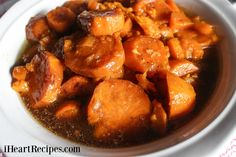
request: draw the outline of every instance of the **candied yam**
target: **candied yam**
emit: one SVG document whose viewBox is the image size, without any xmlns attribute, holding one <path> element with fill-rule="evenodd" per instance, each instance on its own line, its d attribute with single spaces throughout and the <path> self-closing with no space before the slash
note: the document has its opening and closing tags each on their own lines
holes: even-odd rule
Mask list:
<svg viewBox="0 0 236 157">
<path fill-rule="evenodd" d="M 12 87 L 16 92 L 23 93 L 27 93 L 29 90 L 29 86 L 27 82 L 23 80 L 18 80 L 20 81 L 16 81 L 12 83 Z"/>
<path fill-rule="evenodd" d="M 96 11 L 84 11 L 78 16 L 78 20 L 81 25 L 83 30 L 95 36 L 111 35 L 117 32 L 121 31 L 124 26 L 125 20 L 124 15 L 122 11 L 118 9 L 114 9 L 116 10 Z"/>
<path fill-rule="evenodd" d="M 69 40 L 66 40 L 64 46 L 65 61 L 65 65 L 70 68 L 73 72 L 88 77 L 101 79 L 99 78 L 114 78 L 114 73 L 121 69 L 124 63 L 125 59 L 124 51 L 120 37 L 110 36 L 102 36 L 98 37 L 90 36 L 86 36 L 77 42 Z"/>
<path fill-rule="evenodd" d="M 92 90 L 92 86 L 93 86 L 91 82 L 91 80 L 90 82 L 87 78 L 80 76 L 74 76 L 72 77 L 64 83 L 62 85 L 60 91 L 60 96 L 63 97 L 69 97 L 85 95 L 89 94 Z"/>
<path fill-rule="evenodd" d="M 193 26 L 193 22 L 182 12 L 172 12 L 169 22 L 169 24 L 170 28 L 174 30 L 174 31 L 183 30 L 181 29 L 191 28 L 189 27 Z"/>
<path fill-rule="evenodd" d="M 193 65 L 195 64 L 187 60 L 181 59 L 183 60 L 170 60 L 169 62 L 170 68 L 170 72 L 180 77 L 182 76 L 186 76 L 185 75 L 197 72 L 200 69 L 195 65 Z"/>
<path fill-rule="evenodd" d="M 111 79 L 102 82 L 97 86 L 89 103 L 88 108 L 88 120 L 89 124 L 95 126 L 94 136 L 99 139 L 107 139 L 111 138 L 111 140 L 118 136 L 119 137 L 126 138 L 135 135 L 139 136 L 143 134 L 149 126 L 149 118 L 151 110 L 150 100 L 141 87 L 138 86 L 129 81 L 123 80 L 119 80 Z"/>
<path fill-rule="evenodd" d="M 15 66 L 12 72 L 12 77 L 17 80 L 25 80 L 27 75 L 27 71 L 28 72 L 26 68 L 23 66 L 17 66 L 16 68 Z"/>
<path fill-rule="evenodd" d="M 168 60 L 169 55 L 163 44 L 160 40 L 153 38 L 145 36 L 136 36 L 130 38 L 126 41 L 123 44 L 125 52 L 125 59 L 126 57 L 125 64 L 126 66 L 135 71 L 141 72 L 143 73 L 147 71 L 154 70 L 169 69 Z"/>
<path fill-rule="evenodd" d="M 32 41 L 36 41 L 38 42 L 43 38 L 49 35 L 50 34 L 50 30 L 47 22 L 46 17 L 38 15 L 39 16 L 36 16 L 31 18 L 26 26 L 25 31 L 26 29 L 26 36 L 27 40 Z"/>
<path fill-rule="evenodd" d="M 66 120 L 73 119 L 79 116 L 80 109 L 79 108 L 80 104 L 76 101 L 72 100 L 68 101 L 67 101 L 63 103 L 62 103 L 56 111 L 55 113 L 55 117 L 60 120 Z"/>
<path fill-rule="evenodd" d="M 157 87 L 159 84 L 160 90 L 165 98 L 166 98 L 166 105 L 168 116 L 169 119 L 172 120 L 180 118 L 186 115 L 192 111 L 195 105 L 196 94 L 192 85 L 188 83 L 184 80 L 177 76 L 169 72 L 167 72 L 161 77 L 163 77 L 159 83 L 158 81 Z"/>
<path fill-rule="evenodd" d="M 167 127 L 168 118 L 167 120 L 167 114 L 162 106 L 162 104 L 156 100 L 153 100 L 152 104 L 153 106 L 153 110 L 150 118 L 151 122 L 152 129 L 160 135 L 164 135 L 166 133 Z"/>
<path fill-rule="evenodd" d="M 169 40 L 168 40 L 167 44 L 169 48 L 171 57 L 175 59 L 184 59 L 185 57 L 184 51 L 183 50 L 180 44 L 180 40 L 179 42 L 178 38 L 173 38 Z"/>
<path fill-rule="evenodd" d="M 59 59 L 56 58 L 52 53 L 46 52 L 42 52 L 42 53 L 35 55 L 30 64 L 31 64 L 31 71 L 29 72 L 27 77 L 28 77 L 27 81 L 29 85 L 29 93 L 33 100 L 33 104 L 30 105 L 34 108 L 38 108 L 45 107 L 57 100 L 57 95 L 59 92 L 60 88 L 63 78 L 63 72 L 64 68 Z"/>
<path fill-rule="evenodd" d="M 47 20 L 50 27 L 51 28 L 57 32 L 59 33 L 63 33 L 67 31 L 75 22 L 76 20 L 76 16 L 74 12 L 73 12 L 69 9 L 65 7 L 58 7 L 48 12 L 47 16 Z"/>
</svg>

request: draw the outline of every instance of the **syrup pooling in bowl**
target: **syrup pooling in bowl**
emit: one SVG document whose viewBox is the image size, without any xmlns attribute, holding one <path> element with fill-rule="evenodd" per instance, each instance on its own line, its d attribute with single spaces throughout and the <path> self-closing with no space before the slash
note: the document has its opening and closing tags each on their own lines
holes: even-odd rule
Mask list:
<svg viewBox="0 0 236 157">
<path fill-rule="evenodd" d="M 19 65 L 14 67 L 12 73 L 13 80 L 12 86 L 21 96 L 30 112 L 44 126 L 56 134 L 76 142 L 99 147 L 122 147 L 140 144 L 155 140 L 169 135 L 187 123 L 191 123 L 191 119 L 204 109 L 204 105 L 214 89 L 218 74 L 218 57 L 215 46 L 218 40 L 214 27 L 198 16 L 189 17 L 172 0 L 157 0 L 151 1 L 141 0 L 132 2 L 90 1 L 86 3 L 79 1 L 68 1 L 63 5 L 51 10 L 45 15 L 37 15 L 31 18 L 26 27 L 26 36 L 29 46 L 20 59 Z"/>
</svg>

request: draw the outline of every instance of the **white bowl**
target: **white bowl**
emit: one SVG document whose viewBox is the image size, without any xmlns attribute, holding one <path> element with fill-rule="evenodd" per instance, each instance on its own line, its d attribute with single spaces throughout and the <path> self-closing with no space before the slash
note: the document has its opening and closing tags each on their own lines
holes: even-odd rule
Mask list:
<svg viewBox="0 0 236 157">
<path fill-rule="evenodd" d="M 177 149 L 187 146 L 199 139 L 216 126 L 234 105 L 235 101 L 236 77 L 236 72 L 233 67 L 236 67 L 236 18 L 234 17 L 235 13 L 231 5 L 225 1 L 221 0 L 212 0 L 206 1 L 202 0 L 198 1 L 194 0 L 176 0 L 179 5 L 194 13 L 203 17 L 208 21 L 217 27 L 217 32 L 221 37 L 221 42 L 219 46 L 220 52 L 220 78 L 216 88 L 212 95 L 209 99 L 205 108 L 199 114 L 196 118 L 174 133 L 159 140 L 139 146 L 115 149 L 108 149 L 96 148 L 80 145 L 81 149 L 81 153 L 76 155 L 99 156 L 126 156 L 146 154 L 164 155 L 173 152 Z M 78 145 L 55 135 L 39 124 L 26 109 L 19 96 L 11 89 L 11 77 L 10 70 L 15 63 L 25 41 L 25 27 L 31 17 L 39 13 L 45 13 L 51 9 L 61 5 L 66 1 L 64 0 L 56 0 L 52 1 L 44 0 L 38 0 L 32 1 L 26 0 L 22 0 L 13 7 L 0 21 L 0 64 L 0 73 L 1 77 L 0 86 L 0 104 L 1 102 L 0 111 L 9 122 L 12 125 L 18 129 L 22 129 L 34 138 L 43 143 L 53 146 L 78 146 Z"/>
</svg>

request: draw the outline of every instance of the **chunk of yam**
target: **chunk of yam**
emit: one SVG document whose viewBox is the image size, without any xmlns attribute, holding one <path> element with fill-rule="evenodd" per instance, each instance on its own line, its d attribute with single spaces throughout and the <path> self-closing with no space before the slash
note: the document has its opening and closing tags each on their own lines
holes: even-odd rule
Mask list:
<svg viewBox="0 0 236 157">
<path fill-rule="evenodd" d="M 66 120 L 73 119 L 79 116 L 80 109 L 79 108 L 80 104 L 76 101 L 72 100 L 71 101 L 67 101 L 61 104 L 57 110 L 56 109 L 55 117 L 60 120 Z"/>
<path fill-rule="evenodd" d="M 179 42 L 178 38 L 173 38 L 169 40 L 168 40 L 167 44 L 169 48 L 171 57 L 175 59 L 184 59 L 185 57 L 184 51 L 183 50 L 180 44 L 180 40 Z"/>
<path fill-rule="evenodd" d="M 131 69 L 135 71 L 141 72 L 143 73 L 147 71 L 166 69 L 168 69 L 169 68 L 168 61 L 169 54 L 165 48 L 164 44 L 159 40 L 157 39 L 146 36 L 136 36 L 130 38 L 124 42 L 123 47 L 124 45 L 125 55 L 125 65 Z"/>
<path fill-rule="evenodd" d="M 176 31 L 189 28 L 192 26 L 193 26 L 193 22 L 182 12 L 172 12 L 169 22 L 169 24 L 170 28 Z"/>
<path fill-rule="evenodd" d="M 112 36 L 104 36 L 96 37 L 92 36 L 88 36 L 75 43 L 71 40 L 66 40 L 64 43 L 65 65 L 68 67 L 74 72 L 83 76 L 94 78 L 114 78 L 114 75 L 118 76 L 117 74 L 123 66 L 125 59 L 124 51 L 120 37 Z M 74 47 L 76 49 L 70 49 Z"/>
<path fill-rule="evenodd" d="M 192 111 L 195 105 L 195 102 L 196 94 L 192 85 L 188 83 L 184 80 L 177 76 L 169 72 L 166 72 L 164 76 L 162 81 L 158 84 L 164 96 L 168 100 L 166 101 L 167 105 L 166 107 L 167 109 L 168 117 L 170 120 L 174 120 L 175 119 L 180 118 L 186 115 Z"/>
<path fill-rule="evenodd" d="M 26 68 L 23 66 L 16 66 L 15 68 L 14 66 L 12 73 L 12 77 L 17 80 L 25 80 L 28 72 Z"/>
<path fill-rule="evenodd" d="M 95 126 L 94 135 L 97 139 L 113 139 L 117 137 L 128 138 L 131 136 L 138 136 L 142 135 L 146 132 L 149 127 L 149 123 L 151 104 L 149 99 L 141 87 L 138 86 L 129 81 L 125 80 L 119 80 L 111 79 L 102 82 L 97 86 L 89 103 L 88 108 L 88 120 L 89 124 Z"/>
<path fill-rule="evenodd" d="M 19 81 L 15 81 L 12 83 L 12 87 L 16 92 L 23 93 L 27 93 L 29 90 L 29 86 L 27 82 L 23 80 L 17 80 Z"/>
<path fill-rule="evenodd" d="M 100 11 L 84 11 L 78 16 L 78 20 L 81 25 L 83 30 L 95 36 L 111 35 L 122 30 L 124 26 L 125 20 L 124 15 L 122 11 L 118 9 L 114 9 L 116 10 Z"/>
<path fill-rule="evenodd" d="M 156 100 L 153 100 L 152 105 L 153 105 L 153 109 L 150 119 L 151 119 L 151 123 L 152 129 L 160 135 L 164 135 L 166 133 L 167 125 L 168 120 L 167 115 L 163 107 L 162 108 L 162 104 Z"/>
<path fill-rule="evenodd" d="M 185 76 L 185 75 L 197 72 L 200 69 L 195 65 L 193 65 L 195 64 L 189 61 L 184 59 L 182 60 L 170 60 L 169 62 L 170 68 L 170 72 L 180 77 Z"/>
<path fill-rule="evenodd" d="M 32 17 L 26 26 L 25 31 L 26 29 L 26 36 L 27 40 L 32 41 L 37 41 L 37 42 L 39 41 L 43 38 L 49 35 L 50 34 L 50 30 L 47 22 L 46 17 L 38 15 L 39 16 Z"/>
<path fill-rule="evenodd" d="M 75 22 L 76 20 L 76 16 L 74 12 L 73 12 L 69 9 L 65 7 L 58 7 L 48 12 L 47 16 L 47 20 L 50 27 L 51 28 L 57 32 L 59 33 L 63 33 L 67 31 Z"/>
<path fill-rule="evenodd" d="M 64 83 L 62 85 L 60 91 L 60 96 L 63 97 L 69 97 L 78 96 L 76 95 L 80 96 L 89 94 L 92 90 L 92 85 L 90 81 L 86 78 L 81 76 L 74 76 L 72 77 Z"/>
<path fill-rule="evenodd" d="M 56 100 L 58 95 L 63 78 L 63 70 L 64 68 L 59 59 L 56 58 L 52 53 L 46 52 L 42 52 L 42 53 L 35 55 L 30 64 L 32 65 L 32 72 L 29 72 L 28 76 L 30 77 L 27 80 L 29 84 L 29 94 L 30 94 L 32 98 L 34 103 L 32 105 L 33 108 L 39 108 L 47 106 Z"/>
</svg>

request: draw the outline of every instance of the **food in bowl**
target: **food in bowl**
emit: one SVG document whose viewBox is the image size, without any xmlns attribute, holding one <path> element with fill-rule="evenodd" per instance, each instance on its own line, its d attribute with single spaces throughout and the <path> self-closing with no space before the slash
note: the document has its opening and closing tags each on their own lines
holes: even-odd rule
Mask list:
<svg viewBox="0 0 236 157">
<path fill-rule="evenodd" d="M 209 83 L 203 88 L 212 88 L 216 75 L 214 64 L 217 60 L 214 53 L 214 45 L 218 42 L 218 38 L 214 31 L 214 27 L 198 16 L 190 17 L 171 0 L 103 1 L 91 1 L 85 2 L 77 0 L 67 2 L 43 15 L 37 15 L 31 18 L 26 26 L 26 38 L 29 44 L 19 61 L 12 69 L 12 88 L 20 94 L 30 112 L 37 119 L 47 128 L 57 134 L 76 142 L 101 147 L 121 147 L 139 144 L 160 138 L 169 134 L 186 123 L 201 106 L 202 98 L 207 95 L 202 94 L 202 82 Z"/>
</svg>

